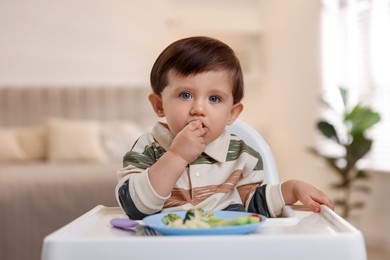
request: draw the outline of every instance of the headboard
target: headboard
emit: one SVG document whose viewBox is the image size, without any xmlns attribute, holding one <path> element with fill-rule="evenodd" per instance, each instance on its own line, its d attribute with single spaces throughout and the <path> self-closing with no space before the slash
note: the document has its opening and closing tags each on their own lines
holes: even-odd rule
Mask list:
<svg viewBox="0 0 390 260">
<path fill-rule="evenodd" d="M 0 86 L 0 126 L 27 126 L 42 123 L 42 120 L 49 117 L 57 117 L 73 119 L 116 120 L 132 120 L 144 126 L 150 126 L 155 119 L 153 111 L 146 96 L 152 91 L 146 87 L 129 87 L 121 86 L 93 87 L 89 86 L 83 87 L 10 87 Z"/>
</svg>

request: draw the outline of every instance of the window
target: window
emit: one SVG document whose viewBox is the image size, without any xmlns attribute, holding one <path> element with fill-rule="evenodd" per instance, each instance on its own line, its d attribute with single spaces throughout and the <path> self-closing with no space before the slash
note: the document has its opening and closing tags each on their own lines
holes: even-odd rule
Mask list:
<svg viewBox="0 0 390 260">
<path fill-rule="evenodd" d="M 381 121 L 373 129 L 370 134 L 374 142 L 371 152 L 365 157 L 364 166 L 374 170 L 390 172 L 390 0 L 322 0 L 322 65 L 324 97 L 332 102 L 333 106 L 337 106 L 336 98 L 339 85 L 348 88 L 352 102 L 360 101 L 370 105 L 373 109 L 381 114 Z"/>
</svg>

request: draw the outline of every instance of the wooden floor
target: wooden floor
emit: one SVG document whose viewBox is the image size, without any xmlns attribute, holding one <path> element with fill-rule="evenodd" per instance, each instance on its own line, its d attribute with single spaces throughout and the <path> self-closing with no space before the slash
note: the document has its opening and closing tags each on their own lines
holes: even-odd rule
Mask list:
<svg viewBox="0 0 390 260">
<path fill-rule="evenodd" d="M 370 247 L 371 246 L 367 247 L 367 255 L 368 260 L 389 260 L 390 258 L 390 248 L 386 250 L 382 248 L 378 248 Z"/>
</svg>

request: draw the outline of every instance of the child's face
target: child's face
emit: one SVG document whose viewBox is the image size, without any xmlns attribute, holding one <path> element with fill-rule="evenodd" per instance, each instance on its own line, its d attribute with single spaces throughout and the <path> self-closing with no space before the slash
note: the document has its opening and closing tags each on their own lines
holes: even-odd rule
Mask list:
<svg viewBox="0 0 390 260">
<path fill-rule="evenodd" d="M 155 94 L 155 98 L 150 99 L 157 114 L 162 117 L 165 116 L 170 130 L 174 135 L 178 134 L 187 124 L 194 120 L 201 120 L 203 127 L 207 127 L 207 132 L 204 137 L 206 145 L 219 137 L 224 130 L 226 125 L 234 122 L 241 112 L 243 107 L 241 103 L 233 104 L 232 85 L 231 76 L 228 71 L 222 70 L 220 71 L 210 71 L 188 76 L 183 76 L 173 72 L 168 73 L 168 84 L 162 92 L 160 97 Z M 156 100 L 157 104 L 157 109 L 152 100 Z"/>
</svg>

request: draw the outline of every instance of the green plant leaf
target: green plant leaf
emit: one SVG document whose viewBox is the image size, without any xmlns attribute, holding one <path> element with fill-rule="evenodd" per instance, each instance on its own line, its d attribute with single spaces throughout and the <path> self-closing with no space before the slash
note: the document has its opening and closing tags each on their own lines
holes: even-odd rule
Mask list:
<svg viewBox="0 0 390 260">
<path fill-rule="evenodd" d="M 375 112 L 370 108 L 366 106 L 362 106 L 361 104 L 358 104 L 353 107 L 352 111 L 349 112 L 344 115 L 344 121 L 348 128 L 348 131 L 351 136 L 363 134 L 362 133 L 380 121 L 380 117 L 379 113 Z"/>
<path fill-rule="evenodd" d="M 372 140 L 368 139 L 362 134 L 358 135 L 356 134 L 353 139 L 351 143 L 346 147 L 347 149 L 347 162 L 349 166 L 350 167 L 354 166 L 359 159 L 360 159 L 368 153 L 371 148 L 372 144 Z"/>
<path fill-rule="evenodd" d="M 360 209 L 364 207 L 365 205 L 365 203 L 360 201 L 358 202 L 351 203 L 350 208 L 351 209 Z"/>
<path fill-rule="evenodd" d="M 362 179 L 369 179 L 370 176 L 368 175 L 366 171 L 362 170 L 358 170 L 354 178 L 357 180 Z"/>
<path fill-rule="evenodd" d="M 317 123 L 317 127 L 323 135 L 332 140 L 340 144 L 340 140 L 339 139 L 335 128 L 331 123 L 324 121 L 320 121 Z"/>
<path fill-rule="evenodd" d="M 340 95 L 341 95 L 344 107 L 344 108 L 348 108 L 347 107 L 349 101 L 349 97 L 347 89 L 343 87 L 339 87 Z"/>
<path fill-rule="evenodd" d="M 322 97 L 320 100 L 321 107 L 322 106 L 327 109 L 329 109 L 333 111 L 335 110 L 331 104 L 324 99 Z"/>
</svg>

